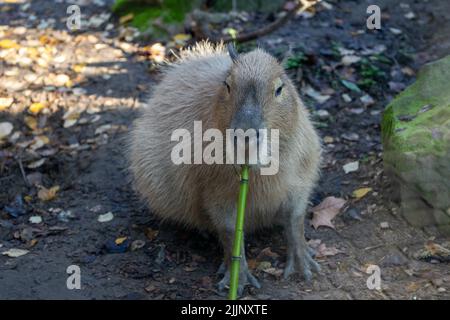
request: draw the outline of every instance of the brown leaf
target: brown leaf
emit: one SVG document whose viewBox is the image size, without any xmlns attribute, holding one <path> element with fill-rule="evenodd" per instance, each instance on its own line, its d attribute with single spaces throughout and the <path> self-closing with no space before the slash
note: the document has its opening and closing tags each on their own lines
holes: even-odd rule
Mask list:
<svg viewBox="0 0 450 320">
<path fill-rule="evenodd" d="M 325 243 L 321 243 L 323 244 L 320 244 L 317 250 L 316 255 L 317 258 L 320 258 L 328 256 L 333 256 L 343 252 L 344 251 L 340 250 L 333 246 L 334 247 L 327 247 Z"/>
<path fill-rule="evenodd" d="M 247 261 L 248 267 L 251 271 L 252 270 L 256 269 L 258 263 L 257 263 L 256 259 L 248 259 Z"/>
<path fill-rule="evenodd" d="M 429 261 L 436 260 L 440 262 L 449 262 L 450 260 L 450 250 L 443 246 L 439 244 L 435 243 L 431 241 L 428 241 L 425 245 L 423 249 L 421 249 L 417 252 L 414 254 L 414 258 L 422 260 Z"/>
<path fill-rule="evenodd" d="M 32 130 L 36 130 L 38 125 L 36 118 L 35 118 L 31 116 L 25 116 L 24 119 L 24 121 L 28 127 Z"/>
<path fill-rule="evenodd" d="M 311 221 L 312 226 L 316 229 L 321 226 L 329 227 L 334 229 L 335 228 L 331 221 L 340 211 L 345 204 L 346 200 L 340 198 L 332 197 L 327 197 L 318 205 L 311 209 L 313 213 L 313 217 Z"/>
<path fill-rule="evenodd" d="M 36 245 L 38 241 L 37 239 L 34 239 L 30 240 L 30 241 L 27 246 L 29 247 L 27 248 L 30 248 Z"/>
<path fill-rule="evenodd" d="M 405 287 L 407 288 L 405 288 L 407 292 L 412 293 L 417 291 L 420 287 L 420 283 L 416 282 L 411 282 L 410 284 Z"/>
<path fill-rule="evenodd" d="M 444 247 L 439 244 L 435 243 L 431 241 L 428 241 L 425 245 L 426 249 L 430 252 L 431 255 L 437 256 L 441 256 L 446 257 L 450 256 L 450 250 Z"/>
<path fill-rule="evenodd" d="M 147 228 L 144 233 L 145 233 L 146 237 L 151 241 L 153 241 L 158 236 L 159 230 L 154 230 L 150 228 Z"/>
<path fill-rule="evenodd" d="M 133 13 L 130 13 L 126 15 L 121 17 L 119 20 L 120 25 L 121 24 L 124 24 L 132 20 L 133 20 L 134 16 Z"/>
<path fill-rule="evenodd" d="M 271 267 L 266 269 L 265 269 L 262 271 L 273 276 L 277 278 L 280 278 L 282 276 L 283 272 L 283 270 L 278 268 Z"/>
<path fill-rule="evenodd" d="M 270 247 L 266 247 L 259 253 L 256 259 L 258 261 L 268 260 L 266 259 L 268 258 L 277 258 L 279 255 L 276 253 L 272 251 Z"/>
<path fill-rule="evenodd" d="M 343 253 L 343 251 L 338 249 L 335 247 L 327 247 L 325 243 L 324 243 L 319 239 L 311 239 L 307 242 L 309 246 L 316 251 L 316 257 L 318 258 L 322 258 L 328 256 L 333 256 L 340 253 Z"/>
<path fill-rule="evenodd" d="M 55 198 L 56 197 L 56 193 L 59 191 L 60 187 L 59 186 L 55 186 L 48 189 L 44 187 L 41 188 L 38 193 L 38 198 L 43 201 L 49 201 Z"/>
</svg>

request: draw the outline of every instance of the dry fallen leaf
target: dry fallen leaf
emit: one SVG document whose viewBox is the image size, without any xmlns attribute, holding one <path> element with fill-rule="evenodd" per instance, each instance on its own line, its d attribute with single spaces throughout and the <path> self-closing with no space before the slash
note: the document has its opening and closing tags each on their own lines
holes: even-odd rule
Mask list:
<svg viewBox="0 0 450 320">
<path fill-rule="evenodd" d="M 258 261 L 262 261 L 268 258 L 271 258 L 276 259 L 279 255 L 275 252 L 272 251 L 270 247 L 267 247 L 262 250 L 261 251 L 258 255 L 256 259 Z"/>
<path fill-rule="evenodd" d="M 77 64 L 73 66 L 72 65 L 72 70 L 77 73 L 82 73 L 84 70 L 86 66 L 85 64 Z"/>
<path fill-rule="evenodd" d="M 327 247 L 325 243 L 322 243 L 320 239 L 312 239 L 308 241 L 308 245 L 313 249 L 315 250 L 317 259 L 318 258 L 322 258 L 328 256 L 333 256 L 340 253 L 343 253 L 343 251 L 338 249 L 335 247 Z"/>
<path fill-rule="evenodd" d="M 181 33 L 180 34 L 176 34 L 173 38 L 176 44 L 181 45 L 185 45 L 187 41 L 191 39 L 191 35 L 187 34 Z"/>
<path fill-rule="evenodd" d="M 30 145 L 30 149 L 34 151 L 35 151 L 41 148 L 50 142 L 49 138 L 47 136 L 43 135 L 35 137 L 34 142 Z"/>
<path fill-rule="evenodd" d="M 98 222 L 104 223 L 102 222 L 108 222 L 112 220 L 113 220 L 114 216 L 112 213 L 113 212 L 109 212 L 105 214 L 103 214 L 98 216 Z"/>
<path fill-rule="evenodd" d="M 432 241 L 429 241 L 425 244 L 424 249 L 420 249 L 419 251 L 414 254 L 414 258 L 427 261 L 430 261 L 434 260 L 442 262 L 450 262 L 450 249 L 447 248 L 442 245 L 439 244 Z M 444 244 L 449 246 L 450 246 L 450 243 L 446 243 Z"/>
<path fill-rule="evenodd" d="M 120 237 L 115 240 L 116 245 L 120 245 L 128 238 L 126 237 Z"/>
<path fill-rule="evenodd" d="M 12 248 L 10 249 L 1 253 L 4 255 L 8 255 L 7 256 L 15 258 L 18 257 L 22 256 L 30 252 L 28 250 Z"/>
<path fill-rule="evenodd" d="M 43 109 L 47 107 L 46 103 L 41 102 L 37 102 L 30 105 L 29 110 L 32 114 L 37 114 Z"/>
<path fill-rule="evenodd" d="M 72 110 L 67 111 L 63 116 L 64 121 L 65 119 L 63 126 L 64 128 L 68 128 L 76 124 L 80 116 L 80 112 L 72 109 Z"/>
<path fill-rule="evenodd" d="M 57 86 L 66 86 L 70 87 L 71 85 L 71 81 L 68 75 L 64 74 L 57 74 L 54 80 L 54 84 Z"/>
<path fill-rule="evenodd" d="M 365 188 L 360 188 L 353 191 L 352 196 L 357 199 L 360 199 L 366 195 L 371 191 L 372 191 L 372 188 L 368 187 L 363 187 Z"/>
<path fill-rule="evenodd" d="M 29 241 L 28 246 L 30 248 L 34 246 L 38 243 L 38 240 L 37 239 L 33 239 Z"/>
<path fill-rule="evenodd" d="M 97 135 L 102 134 L 106 132 L 112 128 L 112 125 L 108 124 L 104 124 L 106 125 L 102 125 L 98 127 L 95 131 L 95 135 Z"/>
<path fill-rule="evenodd" d="M 335 228 L 331 221 L 340 211 L 345 204 L 346 200 L 338 198 L 332 196 L 326 198 L 318 205 L 311 209 L 313 213 L 313 217 L 311 221 L 312 226 L 316 229 L 320 226 L 324 226 L 329 227 L 334 229 Z"/>
<path fill-rule="evenodd" d="M 346 174 L 357 171 L 359 168 L 359 162 L 357 161 L 352 162 L 348 163 L 343 166 L 343 169 Z"/>
<path fill-rule="evenodd" d="M 348 66 L 354 63 L 356 63 L 360 61 L 362 59 L 358 56 L 354 55 L 347 55 L 342 58 L 341 63 L 346 66 Z"/>
<path fill-rule="evenodd" d="M 405 288 L 407 292 L 412 293 L 417 291 L 420 287 L 420 283 L 416 282 L 411 282 L 410 284 L 405 287 L 407 288 Z"/>
<path fill-rule="evenodd" d="M 318 258 L 322 258 L 328 256 L 333 256 L 343 252 L 344 251 L 340 250 L 333 246 L 334 247 L 327 247 L 325 243 L 321 243 L 317 249 L 316 252 L 316 257 Z"/>
<path fill-rule="evenodd" d="M 413 76 L 415 75 L 415 71 L 412 68 L 408 67 L 403 67 L 401 70 L 403 74 L 407 75 L 412 77 Z"/>
<path fill-rule="evenodd" d="M 271 267 L 263 270 L 262 271 L 273 276 L 277 278 L 280 278 L 282 275 L 283 274 L 283 270 L 278 268 Z"/>
<path fill-rule="evenodd" d="M 389 28 L 390 31 L 395 35 L 397 35 L 402 34 L 402 30 L 395 28 Z"/>
<path fill-rule="evenodd" d="M 27 167 L 31 169 L 33 169 L 37 168 L 41 166 L 45 163 L 46 159 L 44 158 L 41 159 L 36 161 L 35 161 L 29 164 L 28 165 Z"/>
<path fill-rule="evenodd" d="M 198 269 L 198 267 L 188 266 L 187 266 L 182 269 L 187 272 L 192 272 Z"/>
<path fill-rule="evenodd" d="M 41 188 L 38 193 L 38 198 L 43 201 L 49 201 L 55 198 L 56 197 L 56 193 L 59 191 L 60 187 L 58 186 L 54 186 L 49 189 L 42 187 Z"/>
<path fill-rule="evenodd" d="M 314 99 L 319 103 L 321 104 L 325 102 L 331 98 L 331 96 L 329 95 L 324 95 L 314 89 L 310 86 L 309 85 L 304 88 L 304 90 L 305 94 Z"/>
<path fill-rule="evenodd" d="M 446 248 L 439 244 L 435 243 L 431 241 L 428 241 L 425 246 L 428 251 L 433 255 L 438 255 L 449 256 L 450 254 L 450 250 Z"/>
<path fill-rule="evenodd" d="M 256 259 L 248 259 L 247 261 L 248 267 L 251 271 L 252 270 L 256 269 L 258 263 L 257 263 Z"/>
<path fill-rule="evenodd" d="M 66 121 L 65 119 L 63 126 L 64 128 L 68 128 L 71 127 L 77 123 L 77 119 L 67 119 Z"/>
<path fill-rule="evenodd" d="M 150 46 L 144 47 L 144 50 L 149 53 L 150 57 L 150 59 L 158 63 L 160 63 L 164 61 L 166 53 L 166 49 L 165 46 L 160 43 L 156 43 Z"/>
<path fill-rule="evenodd" d="M 16 49 L 20 47 L 15 41 L 8 39 L 2 39 L 4 40 L 0 40 L 0 48 L 3 49 L 9 49 L 13 48 Z"/>
<path fill-rule="evenodd" d="M 49 48 L 54 45 L 57 44 L 58 40 L 47 35 L 43 35 L 39 37 L 39 42 L 43 45 L 48 45 L 48 49 Z"/>
<path fill-rule="evenodd" d="M 266 270 L 270 268 L 272 268 L 272 266 L 271 262 L 267 261 L 262 261 L 257 264 L 257 270 L 261 270 L 262 271 Z"/>
<path fill-rule="evenodd" d="M 151 241 L 153 241 L 158 236 L 159 230 L 155 230 L 151 228 L 147 228 L 144 233 L 145 233 L 146 237 Z"/>
<path fill-rule="evenodd" d="M 11 106 L 14 101 L 15 100 L 11 97 L 0 97 L 0 111 L 1 111 L 5 110 Z"/>
<path fill-rule="evenodd" d="M 35 118 L 32 116 L 25 116 L 24 119 L 25 124 L 32 130 L 36 130 L 38 125 L 36 118 Z"/>
<path fill-rule="evenodd" d="M 122 24 L 124 24 L 132 20 L 133 20 L 134 16 L 133 13 L 129 13 L 129 14 L 123 16 L 119 19 L 119 23 Z"/>
</svg>

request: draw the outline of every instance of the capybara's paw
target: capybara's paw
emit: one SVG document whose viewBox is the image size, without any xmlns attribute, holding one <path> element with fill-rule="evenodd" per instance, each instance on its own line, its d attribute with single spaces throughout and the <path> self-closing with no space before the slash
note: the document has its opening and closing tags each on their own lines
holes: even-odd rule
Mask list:
<svg viewBox="0 0 450 320">
<path fill-rule="evenodd" d="M 256 288 L 261 288 L 261 285 L 260 285 L 258 280 L 254 277 L 248 269 L 248 267 L 244 268 L 240 270 L 239 278 L 238 291 L 237 293 L 239 297 L 243 295 L 244 289 L 246 285 L 250 285 Z M 230 280 L 230 271 L 226 270 L 222 279 L 218 284 L 218 289 L 220 293 L 226 294 L 229 288 Z M 219 270 L 221 269 L 223 268 L 219 268 Z"/>
<path fill-rule="evenodd" d="M 318 263 L 312 258 L 315 254 L 314 250 L 306 246 L 304 250 L 297 250 L 292 254 L 288 255 L 288 260 L 287 258 L 286 266 L 284 272 L 284 278 L 286 279 L 294 273 L 298 272 L 302 274 L 304 278 L 307 282 L 311 281 L 314 272 L 319 273 L 320 271 L 320 267 Z"/>
</svg>

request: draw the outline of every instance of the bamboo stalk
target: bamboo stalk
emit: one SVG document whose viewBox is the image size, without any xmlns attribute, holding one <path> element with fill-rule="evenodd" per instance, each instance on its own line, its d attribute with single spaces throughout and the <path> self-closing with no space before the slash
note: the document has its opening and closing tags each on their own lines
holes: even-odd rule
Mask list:
<svg viewBox="0 0 450 320">
<path fill-rule="evenodd" d="M 243 165 L 241 170 L 240 187 L 237 210 L 236 223 L 235 230 L 235 234 L 232 251 L 232 257 L 230 273 L 230 281 L 229 300 L 237 300 L 237 291 L 238 287 L 239 279 L 241 256 L 241 248 L 243 244 L 243 237 L 244 219 L 247 195 L 248 189 L 249 169 L 247 165 Z"/>
</svg>

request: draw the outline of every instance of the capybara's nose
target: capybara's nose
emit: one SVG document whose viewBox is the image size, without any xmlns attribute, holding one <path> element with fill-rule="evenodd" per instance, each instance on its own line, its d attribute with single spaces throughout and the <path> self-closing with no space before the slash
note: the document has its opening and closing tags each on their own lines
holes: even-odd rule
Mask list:
<svg viewBox="0 0 450 320">
<path fill-rule="evenodd" d="M 244 132 L 250 129 L 253 129 L 257 131 L 261 128 L 262 124 L 262 112 L 260 106 L 246 106 L 244 105 L 236 114 L 233 120 L 232 124 L 232 128 L 236 130 L 236 129 L 240 129 L 244 131 Z"/>
</svg>

